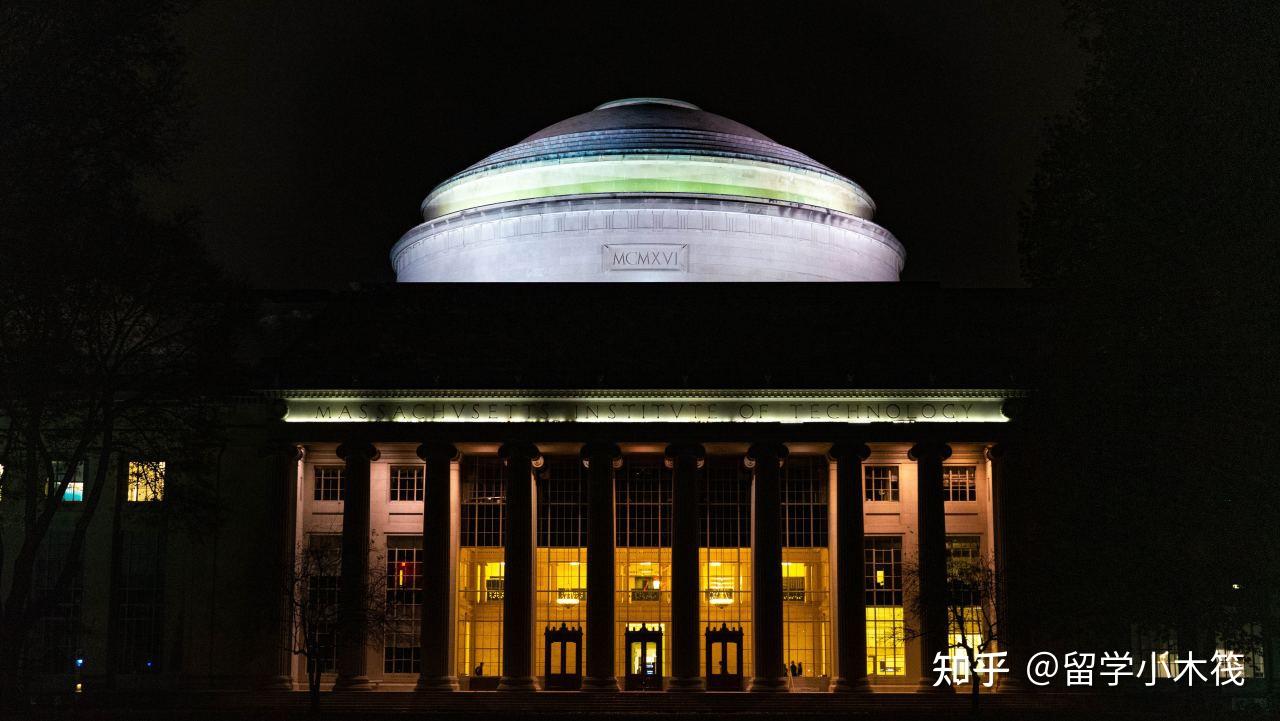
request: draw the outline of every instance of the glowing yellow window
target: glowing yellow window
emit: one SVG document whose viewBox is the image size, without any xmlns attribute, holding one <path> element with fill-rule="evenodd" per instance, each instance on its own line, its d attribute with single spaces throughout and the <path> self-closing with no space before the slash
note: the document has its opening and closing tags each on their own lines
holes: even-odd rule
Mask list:
<svg viewBox="0 0 1280 721">
<path fill-rule="evenodd" d="M 128 467 L 128 477 L 127 500 L 131 502 L 140 502 L 159 501 L 163 499 L 166 465 L 165 461 L 144 462 L 138 461 L 130 461 Z"/>
<path fill-rule="evenodd" d="M 498 562 L 485 562 L 481 570 L 482 576 L 482 586 L 484 590 L 484 601 L 502 601 L 504 597 L 505 563 L 500 561 Z"/>
<path fill-rule="evenodd" d="M 555 563 L 556 592 L 557 590 L 556 603 L 560 605 L 578 605 L 585 597 L 585 565 L 577 561 Z"/>
<path fill-rule="evenodd" d="M 806 564 L 799 562 L 782 562 L 783 600 L 801 602 L 805 601 L 805 581 L 807 574 Z"/>
</svg>

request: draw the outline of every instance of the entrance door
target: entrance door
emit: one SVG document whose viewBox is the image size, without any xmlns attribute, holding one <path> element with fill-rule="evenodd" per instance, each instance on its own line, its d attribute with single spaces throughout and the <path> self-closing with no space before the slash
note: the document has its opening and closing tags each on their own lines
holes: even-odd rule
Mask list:
<svg viewBox="0 0 1280 721">
<path fill-rule="evenodd" d="M 708 691 L 743 691 L 743 668 L 743 633 L 741 627 L 730 629 L 725 622 L 720 628 L 708 627 L 705 633 L 707 687 Z"/>
<path fill-rule="evenodd" d="M 624 635 L 627 661 L 625 683 L 625 691 L 659 691 L 663 690 L 662 641 L 662 632 L 660 628 L 649 628 L 643 623 L 638 629 L 627 629 Z"/>
</svg>

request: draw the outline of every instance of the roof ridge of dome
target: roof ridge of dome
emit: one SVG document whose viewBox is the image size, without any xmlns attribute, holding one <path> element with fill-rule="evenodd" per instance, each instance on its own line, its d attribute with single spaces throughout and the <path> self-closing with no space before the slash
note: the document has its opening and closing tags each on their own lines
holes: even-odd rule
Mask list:
<svg viewBox="0 0 1280 721">
<path fill-rule="evenodd" d="M 645 96 L 647 97 L 637 97 L 625 98 L 609 101 L 596 106 L 593 110 L 598 110 L 633 105 L 650 104 L 665 105 L 694 110 L 702 110 L 699 106 L 686 101 L 669 98 Z"/>
</svg>

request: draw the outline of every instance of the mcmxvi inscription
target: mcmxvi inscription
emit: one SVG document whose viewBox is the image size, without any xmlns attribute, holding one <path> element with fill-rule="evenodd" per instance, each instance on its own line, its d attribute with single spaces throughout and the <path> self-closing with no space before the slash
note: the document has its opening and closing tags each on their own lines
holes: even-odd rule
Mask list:
<svg viewBox="0 0 1280 721">
<path fill-rule="evenodd" d="M 644 270 L 660 270 L 687 271 L 688 246 L 684 244 L 628 244 L 624 245 L 602 245 L 604 268 L 609 271 Z"/>
</svg>

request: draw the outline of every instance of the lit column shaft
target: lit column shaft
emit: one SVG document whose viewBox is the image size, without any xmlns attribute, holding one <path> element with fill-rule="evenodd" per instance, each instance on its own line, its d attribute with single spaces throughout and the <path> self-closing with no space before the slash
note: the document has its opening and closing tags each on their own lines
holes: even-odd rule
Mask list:
<svg viewBox="0 0 1280 721">
<path fill-rule="evenodd" d="M 870 449 L 860 442 L 834 444 L 828 456 L 837 463 L 836 522 L 837 566 L 837 644 L 838 674 L 832 689 L 838 692 L 869 691 L 866 666 L 866 618 L 864 564 L 864 526 L 862 464 L 870 455 Z"/>
<path fill-rule="evenodd" d="M 698 469 L 704 464 L 705 450 L 699 444 L 674 444 L 666 448 L 667 462 L 673 471 L 672 557 L 672 676 L 668 691 L 705 691 L 705 682 L 700 671 L 699 635 L 702 629 L 700 618 L 699 559 Z"/>
<path fill-rule="evenodd" d="M 917 463 L 918 541 L 918 587 L 920 606 L 921 657 L 920 688 L 924 690 L 949 691 L 951 687 L 945 684 L 935 686 L 934 660 L 936 653 L 948 653 L 948 626 L 946 553 L 945 502 L 943 483 L 943 463 L 951 454 L 951 448 L 943 442 L 920 442 L 909 451 L 909 457 Z"/>
<path fill-rule="evenodd" d="M 781 466 L 789 451 L 782 443 L 757 443 L 750 448 L 747 455 L 748 466 L 753 468 L 752 505 L 752 588 L 754 640 L 753 652 L 755 672 L 749 690 L 753 692 L 775 692 L 787 690 L 787 671 L 783 657 L 783 621 L 781 503 L 780 482 Z"/>
<path fill-rule="evenodd" d="M 293 595 L 298 589 L 289 587 L 294 577 L 296 531 L 298 462 L 302 457 L 302 447 L 292 444 L 278 443 L 267 449 L 269 467 L 270 499 L 269 523 L 277 524 L 274 540 L 278 554 L 278 576 L 274 579 L 280 594 L 280 623 L 278 644 L 273 661 L 274 667 L 270 668 L 263 688 L 277 690 L 293 690 L 292 676 Z"/>
<path fill-rule="evenodd" d="M 421 650 L 420 675 L 416 686 L 419 691 L 454 691 L 458 689 L 458 680 L 455 674 L 453 633 L 455 626 L 457 549 L 460 509 L 459 489 L 450 465 L 460 457 L 454 445 L 442 442 L 427 442 L 418 447 L 417 454 L 425 463 L 422 561 L 419 570 L 422 592 L 420 639 Z"/>
<path fill-rule="evenodd" d="M 581 450 L 581 456 L 588 468 L 587 589 L 586 634 L 586 673 L 582 687 L 584 691 L 619 691 L 615 672 L 615 497 L 614 472 L 620 464 L 621 452 L 614 443 L 587 443 Z"/>
<path fill-rule="evenodd" d="M 350 442 L 338 446 L 337 455 L 345 461 L 343 497 L 343 521 L 341 545 L 341 584 L 339 592 L 339 620 L 335 691 L 372 689 L 367 675 L 369 591 L 370 517 L 370 464 L 379 458 L 379 451 L 371 444 L 364 442 Z"/>
<path fill-rule="evenodd" d="M 498 451 L 506 466 L 506 513 L 503 621 L 503 673 L 498 686 L 499 691 L 533 691 L 537 688 L 532 673 L 533 629 L 535 602 L 536 506 L 536 485 L 533 475 L 533 468 L 542 466 L 542 458 L 536 446 L 530 443 L 507 443 Z"/>
</svg>

